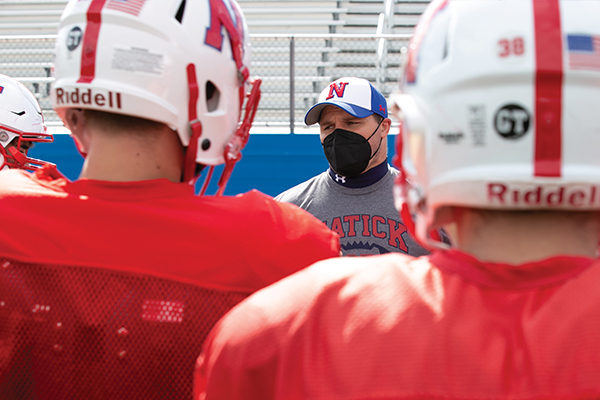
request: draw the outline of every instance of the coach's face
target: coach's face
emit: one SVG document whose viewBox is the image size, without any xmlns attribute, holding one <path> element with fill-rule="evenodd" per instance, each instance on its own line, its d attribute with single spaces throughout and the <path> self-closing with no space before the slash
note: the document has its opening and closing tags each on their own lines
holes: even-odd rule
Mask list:
<svg viewBox="0 0 600 400">
<path fill-rule="evenodd" d="M 381 141 L 381 146 L 377 152 L 370 161 L 365 171 L 380 164 L 387 159 L 387 136 L 389 132 L 391 121 L 386 117 L 378 128 L 380 117 L 374 114 L 364 118 L 358 118 L 353 116 L 336 106 L 326 106 L 321 113 L 319 121 L 321 144 L 323 140 L 337 129 L 341 129 L 353 132 L 364 137 L 368 142 L 371 147 L 371 155 L 375 152 L 379 146 Z M 373 136 L 369 139 L 372 134 Z"/>
</svg>

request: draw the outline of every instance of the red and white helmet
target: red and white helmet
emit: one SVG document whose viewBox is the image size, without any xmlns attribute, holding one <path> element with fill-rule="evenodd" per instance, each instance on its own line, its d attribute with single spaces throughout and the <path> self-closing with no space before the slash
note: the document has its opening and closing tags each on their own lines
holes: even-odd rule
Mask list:
<svg viewBox="0 0 600 400">
<path fill-rule="evenodd" d="M 56 44 L 55 79 L 52 91 L 53 106 L 62 118 L 66 108 L 75 107 L 128 115 L 161 122 L 176 130 L 182 143 L 187 149 L 184 179 L 189 182 L 195 181 L 196 163 L 207 165 L 227 164 L 226 171 L 232 168 L 248 138 L 248 133 L 259 99 L 259 80 L 249 80 L 249 56 L 247 26 L 236 0 L 70 0 L 62 15 Z M 246 94 L 248 98 L 245 120 L 240 124 L 242 108 Z"/>
<path fill-rule="evenodd" d="M 600 25 L 597 20 L 600 10 L 600 2 L 596 0 L 435 0 L 429 6 L 420 21 L 410 44 L 400 96 L 394 100 L 402 110 L 402 136 L 398 137 L 396 166 L 403 171 L 405 179 L 398 180 L 395 190 L 396 203 L 406 219 L 414 214 L 416 237 L 423 242 L 431 241 L 427 234 L 435 224 L 436 211 L 443 206 L 459 206 L 489 209 L 548 209 L 593 210 L 600 208 L 600 114 L 597 110 L 600 99 Z"/>
<path fill-rule="evenodd" d="M 47 163 L 43 161 L 28 157 L 27 152 L 33 142 L 53 142 L 53 135 L 46 133 L 46 128 L 40 106 L 36 98 L 23 84 L 8 76 L 0 74 L 0 170 L 8 168 L 14 168 L 34 170 Z"/>
</svg>

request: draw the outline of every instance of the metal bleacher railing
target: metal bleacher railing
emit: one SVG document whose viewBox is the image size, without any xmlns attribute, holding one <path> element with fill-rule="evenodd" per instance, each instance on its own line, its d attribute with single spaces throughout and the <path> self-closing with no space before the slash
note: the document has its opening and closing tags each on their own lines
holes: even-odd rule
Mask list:
<svg viewBox="0 0 600 400">
<path fill-rule="evenodd" d="M 263 79 L 263 97 L 256 119 L 258 124 L 269 126 L 289 126 L 290 132 L 294 132 L 296 127 L 304 126 L 303 117 L 306 110 L 315 103 L 321 90 L 329 82 L 343 76 L 359 76 L 378 84 L 380 90 L 387 95 L 396 89 L 400 78 L 402 59 L 410 36 L 406 35 L 329 34 L 325 35 L 297 34 L 293 35 L 264 35 L 258 34 L 252 36 L 253 54 L 251 70 Z M 378 45 L 381 41 L 385 41 L 385 47 L 379 58 L 377 53 Z"/>
<path fill-rule="evenodd" d="M 377 83 L 384 96 L 390 94 L 397 86 L 401 71 L 403 51 L 409 39 L 409 35 L 359 35 L 337 34 L 318 35 L 304 34 L 290 35 L 257 34 L 251 35 L 252 51 L 251 73 L 263 79 L 263 95 L 255 121 L 255 126 L 290 128 L 290 133 L 303 124 L 302 118 L 306 109 L 315 102 L 321 89 L 329 82 L 343 76 L 360 76 Z M 49 125 L 60 125 L 60 121 L 52 110 L 50 99 L 50 86 L 53 79 L 51 74 L 56 35 L 11 35 L 0 37 L 0 73 L 7 74 L 21 81 L 37 95 Z M 377 56 L 378 45 L 382 40 L 386 42 L 386 51 Z M 385 67 L 381 66 L 385 56 Z"/>
<path fill-rule="evenodd" d="M 395 91 L 399 82 L 405 51 L 417 18 L 430 0 L 292 0 L 283 2 L 272 0 L 238 0 L 244 10 L 252 33 L 250 37 L 252 56 L 251 73 L 262 78 L 263 95 L 255 120 L 255 130 L 273 128 L 281 133 L 294 132 L 304 127 L 303 118 L 305 112 L 316 100 L 320 91 L 328 82 L 343 76 L 359 76 L 371 80 L 386 96 Z M 52 81 L 52 67 L 58 19 L 65 0 L 5 0 L 0 3 L 0 73 L 15 77 L 29 87 L 38 97 L 49 126 L 62 126 L 61 122 L 52 110 L 49 94 Z"/>
</svg>

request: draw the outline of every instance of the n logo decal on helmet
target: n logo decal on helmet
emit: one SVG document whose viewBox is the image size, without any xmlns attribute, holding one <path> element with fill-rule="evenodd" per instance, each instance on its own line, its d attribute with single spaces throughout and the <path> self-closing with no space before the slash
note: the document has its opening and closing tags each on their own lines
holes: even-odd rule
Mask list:
<svg viewBox="0 0 600 400">
<path fill-rule="evenodd" d="M 233 56 L 238 68 L 242 66 L 243 50 L 243 39 L 245 34 L 241 16 L 236 8 L 232 6 L 228 0 L 209 0 L 210 10 L 210 25 L 206 30 L 205 43 L 221 52 L 223 40 L 222 28 L 225 27 L 230 38 Z"/>
<path fill-rule="evenodd" d="M 330 85 L 330 90 L 328 96 L 326 97 L 326 101 L 334 97 L 334 91 L 338 98 L 342 98 L 344 94 L 345 88 L 348 83 L 349 82 L 340 82 L 338 87 L 335 82 Z"/>
</svg>

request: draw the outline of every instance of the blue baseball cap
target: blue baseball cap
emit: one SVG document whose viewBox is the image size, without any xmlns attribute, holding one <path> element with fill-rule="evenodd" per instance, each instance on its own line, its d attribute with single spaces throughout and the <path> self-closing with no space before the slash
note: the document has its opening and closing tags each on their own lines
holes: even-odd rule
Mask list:
<svg viewBox="0 0 600 400">
<path fill-rule="evenodd" d="M 388 116 L 387 103 L 385 98 L 368 80 L 354 77 L 344 77 L 336 80 L 323 89 L 319 96 L 318 103 L 312 106 L 306 114 L 304 120 L 306 125 L 312 125 L 319 122 L 321 113 L 323 108 L 330 105 L 336 106 L 357 118 L 364 118 L 375 113 L 385 118 Z"/>
</svg>

